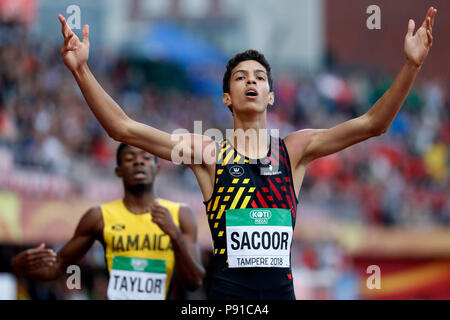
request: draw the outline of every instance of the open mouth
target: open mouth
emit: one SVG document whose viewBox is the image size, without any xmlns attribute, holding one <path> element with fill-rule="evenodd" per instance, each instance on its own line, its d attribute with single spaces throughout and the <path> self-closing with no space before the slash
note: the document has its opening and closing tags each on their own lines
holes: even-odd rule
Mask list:
<svg viewBox="0 0 450 320">
<path fill-rule="evenodd" d="M 258 92 L 254 89 L 248 89 L 245 93 L 246 97 L 254 97 L 258 96 Z"/>
</svg>

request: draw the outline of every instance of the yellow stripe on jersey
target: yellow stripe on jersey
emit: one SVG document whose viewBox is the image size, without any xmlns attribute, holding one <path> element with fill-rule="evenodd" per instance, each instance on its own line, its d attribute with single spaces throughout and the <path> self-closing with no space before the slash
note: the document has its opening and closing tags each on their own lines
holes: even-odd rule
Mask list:
<svg viewBox="0 0 450 320">
<path fill-rule="evenodd" d="M 216 219 L 220 220 L 219 219 L 223 216 L 222 215 L 225 210 L 226 205 L 222 205 L 217 215 Z"/>
<path fill-rule="evenodd" d="M 218 204 L 220 197 L 221 196 L 217 196 L 215 199 L 214 205 L 212 209 L 213 213 L 217 208 Z"/>
<path fill-rule="evenodd" d="M 220 163 L 222 158 L 223 158 L 224 153 L 230 148 L 230 147 L 229 143 L 225 148 L 222 149 L 218 157 L 218 162 Z"/>
<path fill-rule="evenodd" d="M 245 187 L 240 187 L 230 207 L 230 209 L 235 209 L 238 202 L 241 196 L 245 189 Z"/>
<path fill-rule="evenodd" d="M 242 202 L 241 208 L 246 208 L 249 201 L 250 201 L 251 197 L 252 196 L 246 196 L 244 199 L 243 204 Z"/>
<path fill-rule="evenodd" d="M 230 150 L 224 160 L 222 164 L 223 166 L 227 165 L 229 161 L 233 155 L 234 154 L 234 150 Z"/>
</svg>

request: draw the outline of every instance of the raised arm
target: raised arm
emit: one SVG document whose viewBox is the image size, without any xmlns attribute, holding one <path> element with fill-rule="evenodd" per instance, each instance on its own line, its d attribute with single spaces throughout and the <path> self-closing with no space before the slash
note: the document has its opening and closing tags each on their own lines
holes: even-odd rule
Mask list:
<svg viewBox="0 0 450 320">
<path fill-rule="evenodd" d="M 358 118 L 352 119 L 329 129 L 310 129 L 297 131 L 287 136 L 285 141 L 294 167 L 305 165 L 313 160 L 339 151 L 352 145 L 372 137 L 385 133 L 399 111 L 432 45 L 432 28 L 437 10 L 430 6 L 422 25 L 413 36 L 415 25 L 413 19 L 409 20 L 407 33 L 405 37 L 404 48 L 406 60 L 400 72 L 391 86 L 385 93 L 371 108 L 368 112 Z"/>
<path fill-rule="evenodd" d="M 82 33 L 83 37 L 82 41 L 76 36 L 70 28 L 62 15 L 57 15 L 61 23 L 64 42 L 61 51 L 64 63 L 72 73 L 89 107 L 109 136 L 116 140 L 132 145 L 145 150 L 161 158 L 172 161 L 172 152 L 178 144 L 177 150 L 183 150 L 185 156 L 193 163 L 194 156 L 194 152 L 201 152 L 202 148 L 198 148 L 194 149 L 194 140 L 200 140 L 201 145 L 202 143 L 210 144 L 210 139 L 204 136 L 198 136 L 189 134 L 173 136 L 165 132 L 136 121 L 128 117 L 118 104 L 108 95 L 97 81 L 91 72 L 87 64 L 89 53 L 89 26 L 84 24 Z M 196 159 L 202 159 L 202 152 L 196 156 Z"/>
<path fill-rule="evenodd" d="M 41 281 L 49 281 L 57 279 L 66 272 L 66 268 L 72 264 L 76 264 L 86 253 L 89 250 L 96 239 L 101 240 L 102 238 L 103 223 L 100 208 L 92 208 L 84 214 L 79 223 L 73 236 L 61 250 L 56 254 L 50 249 L 46 249 L 43 243 L 38 247 L 21 252 L 12 260 L 12 266 L 15 273 Z"/>
</svg>

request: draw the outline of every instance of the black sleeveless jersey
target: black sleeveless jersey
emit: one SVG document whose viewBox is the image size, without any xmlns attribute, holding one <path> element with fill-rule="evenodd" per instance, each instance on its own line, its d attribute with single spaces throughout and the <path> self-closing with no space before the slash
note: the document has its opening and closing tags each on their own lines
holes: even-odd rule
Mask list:
<svg viewBox="0 0 450 320">
<path fill-rule="evenodd" d="M 216 155 L 215 183 L 213 193 L 210 199 L 204 202 L 206 207 L 207 217 L 213 241 L 214 266 L 213 283 L 213 291 L 218 290 L 224 294 L 215 296 L 226 299 L 241 298 L 249 300 L 249 295 L 255 299 L 275 299 L 283 296 L 277 296 L 278 288 L 287 288 L 293 291 L 291 268 L 277 268 L 273 267 L 255 268 L 228 268 L 227 253 L 226 220 L 226 210 L 233 209 L 256 208 L 278 208 L 290 210 L 292 225 L 294 229 L 298 201 L 294 191 L 292 173 L 289 157 L 284 141 L 279 138 L 271 137 L 268 153 L 265 158 L 251 159 L 239 153 L 227 139 L 219 143 Z M 271 291 L 275 297 L 264 294 Z M 244 293 L 246 288 L 252 291 Z"/>
</svg>

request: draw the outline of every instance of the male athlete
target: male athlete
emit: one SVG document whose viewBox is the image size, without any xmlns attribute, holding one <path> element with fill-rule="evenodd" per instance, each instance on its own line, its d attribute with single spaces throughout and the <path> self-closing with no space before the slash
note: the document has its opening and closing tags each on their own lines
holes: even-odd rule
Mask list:
<svg viewBox="0 0 450 320">
<path fill-rule="evenodd" d="M 155 197 L 154 190 L 154 183 L 158 168 L 156 157 L 146 151 L 121 143 L 117 151 L 117 166 L 115 170 L 116 175 L 122 179 L 125 193 L 123 198 L 88 210 L 81 219 L 71 240 L 56 254 L 50 249 L 46 249 L 43 243 L 38 247 L 24 251 L 14 258 L 12 264 L 15 272 L 41 281 L 55 280 L 66 272 L 67 267 L 78 262 L 98 239 L 105 249 L 105 258 L 109 274 L 109 282 L 107 292 L 108 299 L 164 299 L 168 297 L 175 267 L 181 280 L 191 290 L 201 287 L 205 271 L 200 261 L 200 255 L 197 240 L 197 224 L 192 211 L 188 206 Z"/>
<path fill-rule="evenodd" d="M 228 139 L 218 142 L 204 135 L 194 134 L 173 135 L 130 119 L 97 82 L 87 65 L 89 50 L 89 26 L 84 25 L 82 41 L 71 31 L 63 17 L 59 14 L 64 41 L 61 51 L 64 63 L 72 73 L 90 108 L 102 126 L 113 139 L 144 149 L 164 159 L 179 162 L 179 155 L 183 158 L 181 162 L 192 170 L 198 181 L 204 199 L 214 246 L 212 299 L 295 299 L 291 269 L 290 249 L 296 213 L 297 199 L 307 164 L 313 160 L 339 151 L 357 143 L 386 132 L 402 105 L 430 49 L 432 42 L 432 29 L 437 10 L 430 6 L 422 25 L 414 35 L 415 23 L 410 19 L 404 42 L 405 63 L 392 85 L 367 113 L 329 129 L 310 129 L 296 131 L 281 139 L 266 135 L 266 114 L 268 105 L 273 105 L 274 97 L 270 67 L 263 55 L 256 51 L 251 50 L 238 54 L 228 62 L 223 81 L 223 103 L 231 109 L 234 123 L 233 135 Z M 249 131 L 257 131 L 256 139 L 250 139 Z"/>
</svg>

